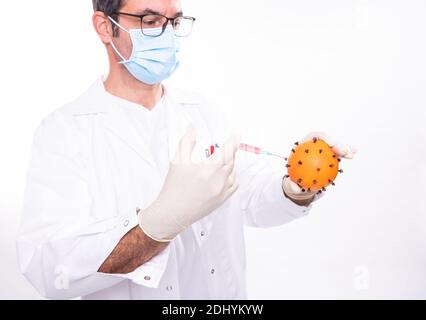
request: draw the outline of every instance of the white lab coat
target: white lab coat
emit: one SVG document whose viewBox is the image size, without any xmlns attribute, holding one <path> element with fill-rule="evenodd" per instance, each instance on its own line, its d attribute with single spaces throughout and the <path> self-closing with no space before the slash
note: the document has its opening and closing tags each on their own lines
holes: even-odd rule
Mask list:
<svg viewBox="0 0 426 320">
<path fill-rule="evenodd" d="M 262 157 L 239 153 L 237 161 L 240 179 L 240 188 L 229 200 L 211 214 L 182 233 L 160 254 L 130 274 L 112 275 L 97 273 L 98 269 L 124 235 L 137 225 L 136 208 L 148 207 L 159 193 L 164 179 L 149 150 L 109 93 L 105 91 L 102 79 L 98 79 L 90 89 L 74 102 L 56 110 L 46 117 L 36 130 L 28 173 L 20 235 L 17 241 L 18 254 L 21 271 L 37 290 L 45 297 L 59 299 L 78 297 L 91 299 L 246 299 L 245 274 L 245 254 L 243 226 L 267 227 L 280 225 L 307 214 L 312 207 L 298 206 L 283 196 L 281 182 L 285 167 L 270 168 L 270 162 Z M 200 148 L 223 142 L 225 134 L 218 118 L 199 96 L 166 87 L 165 101 L 167 127 L 162 135 L 169 148 L 169 158 L 174 155 L 179 141 L 189 122 L 193 123 L 197 129 Z"/>
</svg>

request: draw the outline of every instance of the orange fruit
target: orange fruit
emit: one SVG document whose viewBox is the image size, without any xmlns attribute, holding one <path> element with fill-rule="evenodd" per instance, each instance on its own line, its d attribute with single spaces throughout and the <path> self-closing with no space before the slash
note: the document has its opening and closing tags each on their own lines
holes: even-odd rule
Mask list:
<svg viewBox="0 0 426 320">
<path fill-rule="evenodd" d="M 313 192 L 318 192 L 325 191 L 327 186 L 331 184 L 334 185 L 334 181 L 339 172 L 343 172 L 339 168 L 339 163 L 340 161 L 327 143 L 320 139 L 315 138 L 313 139 L 301 144 L 297 143 L 288 159 L 287 167 L 288 169 L 288 177 L 304 191 Z"/>
</svg>

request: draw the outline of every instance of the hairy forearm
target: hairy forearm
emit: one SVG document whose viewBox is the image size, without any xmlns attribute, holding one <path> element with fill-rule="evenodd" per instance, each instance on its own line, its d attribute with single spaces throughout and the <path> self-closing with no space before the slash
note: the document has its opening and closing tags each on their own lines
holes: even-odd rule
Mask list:
<svg viewBox="0 0 426 320">
<path fill-rule="evenodd" d="M 108 258 L 103 263 L 97 272 L 116 274 L 124 274 L 132 272 L 140 266 L 147 262 L 157 255 L 167 247 L 168 243 L 157 242 L 146 235 L 138 225 L 132 229 L 122 238 Z"/>
<path fill-rule="evenodd" d="M 293 199 L 287 195 L 283 188 L 283 192 L 284 196 L 296 204 L 300 206 L 304 206 L 308 207 L 313 201 L 315 196 L 313 196 L 310 198 L 306 200 L 299 200 Z"/>
<path fill-rule="evenodd" d="M 307 200 L 296 200 L 286 196 L 288 198 L 296 204 L 300 206 L 304 206 L 308 207 L 312 202 L 314 198 L 314 197 L 311 198 Z"/>
</svg>

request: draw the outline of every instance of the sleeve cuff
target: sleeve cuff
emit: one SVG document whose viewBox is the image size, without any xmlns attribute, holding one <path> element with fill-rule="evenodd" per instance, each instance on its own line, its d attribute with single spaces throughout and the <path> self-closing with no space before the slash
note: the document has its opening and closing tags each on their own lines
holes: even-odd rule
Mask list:
<svg viewBox="0 0 426 320">
<path fill-rule="evenodd" d="M 121 279 L 126 280 L 130 280 L 136 284 L 145 286 L 151 288 L 158 288 L 161 280 L 166 269 L 170 253 L 170 246 L 167 246 L 163 251 L 141 266 L 132 272 L 125 274 L 116 274 L 98 273 L 108 277 Z M 137 216 L 132 214 L 132 217 L 121 217 L 117 219 L 122 226 L 123 230 L 123 235 L 138 225 Z"/>
<path fill-rule="evenodd" d="M 311 203 L 307 206 L 298 205 L 290 199 L 285 196 L 284 191 L 282 187 L 282 181 L 284 176 L 281 171 L 278 173 L 274 174 L 275 178 L 273 179 L 273 183 L 270 184 L 271 191 L 270 192 L 271 196 L 274 197 L 274 202 L 275 202 L 282 207 L 282 211 L 287 212 L 295 218 L 303 217 L 309 213 L 312 208 L 313 202 L 317 200 L 316 195 Z"/>
</svg>

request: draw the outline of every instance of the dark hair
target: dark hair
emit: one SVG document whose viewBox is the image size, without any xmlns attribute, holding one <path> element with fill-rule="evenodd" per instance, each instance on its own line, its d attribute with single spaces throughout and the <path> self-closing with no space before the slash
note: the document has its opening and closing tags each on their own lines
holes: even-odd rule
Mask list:
<svg viewBox="0 0 426 320">
<path fill-rule="evenodd" d="M 117 21 L 118 17 L 118 15 L 113 13 L 119 11 L 122 6 L 124 5 L 125 1 L 126 0 L 92 0 L 93 7 L 94 11 L 99 11 L 103 12 L 106 16 L 109 16 L 116 21 Z M 115 36 L 119 35 L 118 34 L 118 29 L 116 25 L 112 24 L 114 35 Z"/>
</svg>

